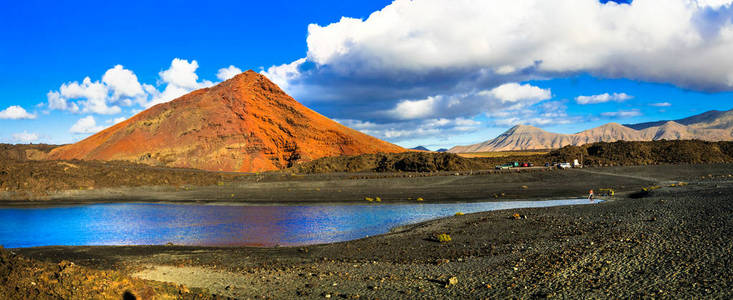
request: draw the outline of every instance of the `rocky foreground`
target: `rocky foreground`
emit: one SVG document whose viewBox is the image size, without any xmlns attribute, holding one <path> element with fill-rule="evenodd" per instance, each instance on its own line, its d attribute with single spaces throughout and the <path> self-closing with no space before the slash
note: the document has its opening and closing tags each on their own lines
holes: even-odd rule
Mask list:
<svg viewBox="0 0 733 300">
<path fill-rule="evenodd" d="M 5 299 L 132 299 L 140 298 L 145 299 L 202 299 L 215 297 L 200 289 L 190 289 L 184 286 L 139 279 L 125 275 L 118 271 L 106 270 L 96 270 L 76 265 L 68 260 L 57 263 L 42 262 L 19 256 L 10 251 L 0 248 L 0 298 Z"/>
<path fill-rule="evenodd" d="M 635 297 L 674 298 L 732 298 L 733 272 L 731 266 L 733 259 L 733 169 L 728 165 L 711 165 L 701 169 L 697 166 L 681 167 L 676 176 L 671 176 L 668 169 L 610 168 L 605 173 L 635 178 L 666 177 L 658 182 L 659 188 L 629 193 L 597 205 L 575 206 L 488 212 L 457 216 L 410 226 L 389 234 L 342 243 L 288 248 L 223 248 L 160 246 L 126 247 L 50 247 L 12 250 L 24 256 L 43 262 L 42 268 L 55 268 L 63 260 L 72 261 L 80 268 L 118 270 L 123 276 L 172 283 L 190 288 L 206 288 L 210 293 L 234 298 L 360 298 L 364 299 L 425 298 L 492 298 L 503 297 L 533 298 L 556 297 L 582 298 Z M 4 283 L 0 296 L 17 288 Z M 441 242 L 435 237 L 440 234 L 449 234 L 451 241 Z M 72 288 L 65 281 L 56 283 L 59 290 Z M 17 287 L 32 294 L 33 286 L 26 284 Z M 38 278 L 37 273 L 25 272 L 22 278 Z M 678 185 L 683 178 L 687 184 Z"/>
</svg>

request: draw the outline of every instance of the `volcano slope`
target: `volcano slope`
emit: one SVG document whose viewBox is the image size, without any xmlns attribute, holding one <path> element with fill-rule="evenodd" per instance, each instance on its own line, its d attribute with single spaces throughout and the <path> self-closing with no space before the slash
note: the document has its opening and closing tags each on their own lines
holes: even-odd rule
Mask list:
<svg viewBox="0 0 733 300">
<path fill-rule="evenodd" d="M 191 168 L 215 171 L 232 171 L 249 172 L 273 170 L 289 167 L 296 163 L 328 156 L 353 155 L 382 152 L 391 153 L 407 151 L 405 149 L 341 125 L 303 106 L 262 75 L 249 70 L 213 87 L 195 91 L 172 101 L 154 106 L 125 121 L 113 126 L 77 143 L 60 147 L 51 151 L 47 158 L 65 160 L 77 159 L 88 160 L 123 160 L 161 166 Z"/>
</svg>

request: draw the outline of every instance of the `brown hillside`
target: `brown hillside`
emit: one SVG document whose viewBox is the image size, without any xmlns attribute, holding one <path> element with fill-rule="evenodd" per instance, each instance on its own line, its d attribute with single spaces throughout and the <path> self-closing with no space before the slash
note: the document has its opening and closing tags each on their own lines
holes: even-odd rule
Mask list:
<svg viewBox="0 0 733 300">
<path fill-rule="evenodd" d="M 80 142 L 55 149 L 49 155 L 50 159 L 119 160 L 174 167 L 182 167 L 218 171 L 257 171 L 281 169 L 291 166 L 296 162 L 308 161 L 326 156 L 353 155 L 382 152 L 402 152 L 407 150 L 400 147 L 364 134 L 339 124 L 307 108 L 283 92 L 280 88 L 263 76 L 250 70 L 210 88 L 198 90 L 167 103 L 159 104 Z"/>
</svg>

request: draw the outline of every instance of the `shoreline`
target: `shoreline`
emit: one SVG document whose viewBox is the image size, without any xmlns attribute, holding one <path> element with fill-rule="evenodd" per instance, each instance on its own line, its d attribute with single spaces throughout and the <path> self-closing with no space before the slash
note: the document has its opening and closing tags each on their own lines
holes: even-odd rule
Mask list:
<svg viewBox="0 0 733 300">
<path fill-rule="evenodd" d="M 298 206 L 367 206 L 390 205 L 440 204 L 458 204 L 485 203 L 494 202 L 498 203 L 532 201 L 575 200 L 588 199 L 584 197 L 549 197 L 545 198 L 509 199 L 486 198 L 487 199 L 426 201 L 404 200 L 385 201 L 379 202 L 355 201 L 291 202 L 243 202 L 211 200 L 188 200 L 166 201 L 155 200 L 145 201 L 125 201 L 105 200 L 83 201 L 76 202 L 72 201 L 0 201 L 0 209 L 45 208 L 68 207 L 113 204 L 148 204 L 171 205 L 210 206 L 232 206 L 236 207 L 247 206 L 281 206 L 285 207 Z M 614 201 L 614 198 L 600 197 L 596 197 L 594 201 Z"/>
</svg>

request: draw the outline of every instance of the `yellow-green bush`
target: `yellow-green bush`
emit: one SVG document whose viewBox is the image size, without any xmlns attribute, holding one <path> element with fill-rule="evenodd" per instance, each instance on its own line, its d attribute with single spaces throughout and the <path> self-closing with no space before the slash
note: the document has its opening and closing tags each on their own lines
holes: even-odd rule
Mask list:
<svg viewBox="0 0 733 300">
<path fill-rule="evenodd" d="M 452 241 L 451 236 L 445 233 L 443 234 L 439 234 L 435 236 L 435 238 L 438 242 L 443 243 L 447 243 Z"/>
<path fill-rule="evenodd" d="M 641 189 L 646 192 L 654 190 L 659 189 L 662 187 L 660 186 L 652 186 L 648 187 L 645 187 Z"/>
</svg>

